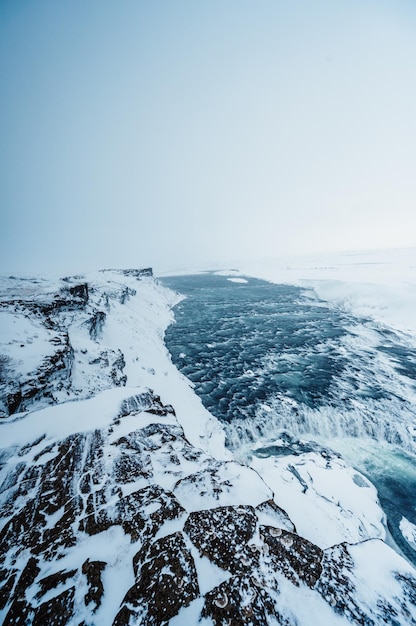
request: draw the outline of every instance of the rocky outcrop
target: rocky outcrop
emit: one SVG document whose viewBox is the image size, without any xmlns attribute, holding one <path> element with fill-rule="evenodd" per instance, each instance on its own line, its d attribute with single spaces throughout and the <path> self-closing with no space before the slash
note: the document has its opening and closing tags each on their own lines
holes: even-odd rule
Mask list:
<svg viewBox="0 0 416 626">
<path fill-rule="evenodd" d="M 103 328 L 105 322 L 106 316 L 105 312 L 101 311 L 96 311 L 88 321 L 89 333 L 92 340 L 97 340 L 101 335 Z"/>
<path fill-rule="evenodd" d="M 215 432 L 211 422 L 195 436 L 194 420 L 185 436 L 183 411 L 189 396 L 175 408 L 161 400 L 170 388 L 167 359 L 160 359 L 158 373 L 145 362 L 132 337 L 143 337 L 144 352 L 153 355 L 160 344 L 160 324 L 149 338 L 149 324 L 161 314 L 153 306 L 150 280 L 141 282 L 150 288 L 141 292 L 136 278 L 149 277 L 148 270 L 111 273 L 92 283 L 68 278 L 54 294 L 40 282 L 36 286 L 36 298 L 23 280 L 18 297 L 3 299 L 3 312 L 19 341 L 8 344 L 0 361 L 4 414 L 36 408 L 27 415 L 10 416 L 0 422 L 0 620 L 2 624 L 102 626 L 204 624 L 244 626 L 323 624 L 416 624 L 415 570 L 378 539 L 320 547 L 301 535 L 284 509 L 278 489 L 275 494 L 256 470 L 203 446 Z M 313 481 L 306 464 L 302 471 L 290 466 L 284 478 L 309 497 Z M 137 330 L 133 314 L 137 287 L 138 297 L 146 296 L 148 304 L 144 323 Z M 27 349 L 27 363 L 32 358 L 31 345 L 41 356 L 40 363 L 24 371 L 16 356 Z M 124 370 L 153 383 L 131 391 L 123 386 L 133 384 Z M 335 472 L 324 452 L 320 460 L 328 472 Z M 295 448 L 298 456 L 313 451 Z M 110 341 L 111 333 L 125 342 Z"/>
<path fill-rule="evenodd" d="M 3 481 L 0 489 L 4 524 L 0 534 L 0 576 L 4 625 L 27 623 L 39 624 L 106 623 L 121 626 L 132 624 L 161 625 L 198 603 L 198 613 L 210 623 L 261 626 L 269 623 L 296 624 L 296 609 L 291 613 L 281 595 L 291 589 L 309 589 L 327 608 L 354 624 L 399 623 L 416 618 L 413 604 L 415 580 L 405 567 L 389 573 L 397 587 L 394 600 L 386 603 L 376 589 L 370 606 L 359 595 L 359 546 L 339 545 L 325 551 L 298 535 L 288 516 L 273 500 L 267 499 L 254 506 L 240 493 L 241 503 L 220 504 L 225 500 L 232 501 L 238 484 L 226 483 L 237 464 L 218 461 L 189 444 L 170 406 L 166 406 L 149 390 L 125 399 L 108 427 L 89 432 L 77 432 L 62 440 L 49 442 L 46 437 L 22 448 L 17 455 L 2 451 Z M 100 613 L 121 571 L 128 585 L 112 605 L 112 615 Z M 251 469 L 251 480 L 262 481 Z"/>
<path fill-rule="evenodd" d="M 135 278 L 140 279 L 144 277 L 153 277 L 153 272 L 152 268 L 146 268 L 142 269 L 109 269 L 101 270 L 102 272 L 106 272 L 119 273 L 125 276 L 131 277 Z"/>
<path fill-rule="evenodd" d="M 191 551 L 187 547 L 182 533 L 177 532 L 155 541 L 146 549 L 140 551 L 135 557 L 136 575 L 136 582 L 128 591 L 123 601 L 122 607 L 113 622 L 114 626 L 123 626 L 129 624 L 131 620 L 139 618 L 141 622 L 153 626 L 165 623 L 178 614 L 179 610 L 186 607 L 199 596 L 198 577 Z"/>
<path fill-rule="evenodd" d="M 54 392 L 69 391 L 71 384 L 71 372 L 74 360 L 74 352 L 67 333 L 63 332 L 50 338 L 53 349 L 52 354 L 46 355 L 34 371 L 17 377 L 13 361 L 9 358 L 3 370 L 0 385 L 0 416 L 9 415 L 26 410 L 37 404 L 41 406 L 55 403 Z M 4 355 L 3 360 L 8 359 Z"/>
<path fill-rule="evenodd" d="M 44 281 L 33 281 L 37 291 L 29 289 L 27 280 L 14 278 L 9 280 L 15 291 L 5 294 L 0 299 L 0 314 L 8 321 L 12 319 L 14 327 L 7 344 L 0 347 L 0 417 L 49 405 L 81 395 L 86 396 L 100 389 L 126 385 L 127 378 L 124 372 L 125 360 L 122 350 L 103 345 L 102 336 L 108 313 L 113 305 L 126 303 L 137 291 L 128 285 L 111 283 L 91 286 L 77 278 L 66 277 L 54 288 Z M 139 280 L 152 275 L 151 269 L 139 270 L 126 270 L 127 275 Z M 79 372 L 79 376 L 73 374 L 74 367 Z"/>
</svg>

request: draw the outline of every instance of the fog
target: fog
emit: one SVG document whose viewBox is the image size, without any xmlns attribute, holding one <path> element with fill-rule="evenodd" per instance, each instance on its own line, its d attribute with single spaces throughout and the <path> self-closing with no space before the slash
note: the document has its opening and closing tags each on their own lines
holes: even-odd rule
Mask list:
<svg viewBox="0 0 416 626">
<path fill-rule="evenodd" d="M 413 0 L 315 0 L 278 1 L 214 0 L 207 2 L 124 0 L 120 2 L 105 0 L 15 2 L 3 0 L 0 5 L 0 208 L 0 272 L 76 272 L 104 267 L 153 267 L 160 270 L 243 259 L 274 258 L 282 255 L 416 245 L 416 5 Z"/>
</svg>

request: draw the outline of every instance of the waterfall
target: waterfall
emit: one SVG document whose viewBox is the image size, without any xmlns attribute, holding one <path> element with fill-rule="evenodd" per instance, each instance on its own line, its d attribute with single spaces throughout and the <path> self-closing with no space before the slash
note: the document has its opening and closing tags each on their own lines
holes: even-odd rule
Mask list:
<svg viewBox="0 0 416 626">
<path fill-rule="evenodd" d="M 379 402 L 369 399 L 356 406 L 322 406 L 318 408 L 312 408 L 289 401 L 277 395 L 267 403 L 259 406 L 254 417 L 235 419 L 224 424 L 226 432 L 228 446 L 235 451 L 242 445 L 255 445 L 259 442 L 276 439 L 283 430 L 294 437 L 321 438 L 327 441 L 336 438 L 352 437 L 362 439 L 366 438 L 395 445 L 410 453 L 416 454 L 416 416 L 411 406 L 405 406 L 398 399 L 391 399 Z"/>
</svg>

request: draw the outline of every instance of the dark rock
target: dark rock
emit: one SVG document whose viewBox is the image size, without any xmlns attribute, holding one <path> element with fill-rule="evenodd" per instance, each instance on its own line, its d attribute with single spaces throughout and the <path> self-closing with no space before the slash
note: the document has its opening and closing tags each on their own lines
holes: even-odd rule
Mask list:
<svg viewBox="0 0 416 626">
<path fill-rule="evenodd" d="M 137 291 L 128 287 L 126 287 L 122 289 L 122 291 L 119 300 L 121 304 L 125 304 L 130 298 L 132 296 L 136 295 Z"/>
<path fill-rule="evenodd" d="M 89 298 L 88 283 L 81 283 L 83 284 L 74 285 L 70 287 L 65 287 L 59 294 L 55 294 L 51 300 L 43 302 L 37 301 L 27 302 L 23 303 L 34 312 L 37 313 L 41 313 L 50 323 L 51 328 L 56 328 L 56 322 L 51 317 L 62 311 L 82 309 L 87 305 Z"/>
<path fill-rule="evenodd" d="M 64 626 L 68 624 L 74 612 L 74 602 L 75 588 L 73 587 L 65 591 L 40 605 L 36 611 L 32 622 L 33 626 L 45 626 L 46 624 L 49 626 Z"/>
<path fill-rule="evenodd" d="M 147 391 L 125 399 L 121 404 L 119 413 L 119 417 L 123 417 L 130 414 L 140 413 L 146 411 L 153 406 L 154 396 L 151 390 Z"/>
<path fill-rule="evenodd" d="M 128 626 L 133 623 L 134 618 L 136 614 L 133 610 L 129 608 L 124 604 L 117 614 L 113 622 L 113 626 Z"/>
<path fill-rule="evenodd" d="M 412 618 L 413 620 L 413 624 L 416 623 L 416 620 L 413 619 L 411 615 L 408 607 L 411 606 L 416 607 L 416 578 L 409 575 L 405 575 L 396 573 L 395 577 L 402 587 L 403 591 L 403 598 L 400 604 L 401 614 L 404 620 L 407 620 L 409 624 L 412 624 Z"/>
<path fill-rule="evenodd" d="M 33 557 L 30 557 L 24 569 L 23 570 L 15 589 L 15 595 L 20 596 L 24 596 L 25 591 L 27 587 L 31 585 L 40 571 L 37 559 Z"/>
<path fill-rule="evenodd" d="M 165 521 L 177 518 L 185 512 L 183 508 L 172 493 L 165 491 L 156 485 L 151 485 L 119 500 L 116 506 L 118 520 L 125 532 L 131 536 L 131 540 L 135 541 L 140 537 L 145 538 L 149 536 L 154 536 Z M 147 513 L 146 509 L 150 507 L 152 513 Z"/>
<path fill-rule="evenodd" d="M 20 625 L 25 625 L 31 623 L 30 618 L 33 614 L 33 610 L 26 600 L 25 593 L 26 589 L 32 585 L 36 577 L 40 571 L 37 559 L 30 557 L 23 571 L 13 592 L 13 601 L 3 623 L 3 626 Z M 3 606 L 6 606 L 8 602 L 6 599 Z"/>
<path fill-rule="evenodd" d="M 78 529 L 84 532 L 91 536 L 107 530 L 117 523 L 112 514 L 112 508 L 108 507 L 106 493 L 104 489 L 92 493 L 88 495 L 86 507 L 83 512 L 83 517 L 80 519 Z"/>
<path fill-rule="evenodd" d="M 121 417 L 128 414 L 144 412 L 145 411 L 156 415 L 163 416 L 170 414 L 175 416 L 175 411 L 171 405 L 163 405 L 159 396 L 155 395 L 151 390 L 126 399 L 122 402 L 119 415 Z"/>
<path fill-rule="evenodd" d="M 99 270 L 102 272 L 115 272 L 127 276 L 131 276 L 138 279 L 145 277 L 153 277 L 153 272 L 152 268 L 145 268 L 143 269 L 109 269 Z"/>
<path fill-rule="evenodd" d="M 121 270 L 122 273 L 127 276 L 132 276 L 139 279 L 143 277 L 151 277 L 153 276 L 153 272 L 152 268 L 146 268 L 142 269 L 127 269 Z"/>
<path fill-rule="evenodd" d="M 102 561 L 91 561 L 87 559 L 82 566 L 82 573 L 86 576 L 89 587 L 88 591 L 84 598 L 85 603 L 87 606 L 90 604 L 94 605 L 93 612 L 95 612 L 100 605 L 104 590 L 101 575 L 107 564 Z"/>
<path fill-rule="evenodd" d="M 60 441 L 43 437 L 19 449 L 16 445 L 0 452 L 2 466 L 0 552 L 0 607 L 4 624 L 98 626 L 105 599 L 115 591 L 107 587 L 119 565 L 96 560 L 96 549 L 106 541 L 114 541 L 114 556 L 134 572 L 134 585 L 122 590 L 125 595 L 114 620 L 115 626 L 128 625 L 164 626 L 185 607 L 198 600 L 192 608 L 203 607 L 201 617 L 225 626 L 262 626 L 266 624 L 291 624 L 288 600 L 280 595 L 280 589 L 303 585 L 305 596 L 321 597 L 338 613 L 353 623 L 364 625 L 413 623 L 412 606 L 416 604 L 415 580 L 397 573 L 397 597 L 371 599 L 370 607 L 360 597 L 351 547 L 343 545 L 324 551 L 298 535 L 288 515 L 271 499 L 256 506 L 209 506 L 240 497 L 242 474 L 234 461 L 219 461 L 191 445 L 174 416 L 174 409 L 149 390 L 124 400 L 111 426 L 93 431 L 76 433 Z M 36 370 L 15 378 L 11 361 L 0 357 L 0 411 L 5 413 L 53 403 L 60 398 L 86 397 L 108 387 L 126 384 L 124 353 L 101 344 L 106 319 L 137 292 L 112 278 L 105 290 L 90 288 L 81 278 L 68 279 L 59 293 L 36 290 L 36 300 L 25 299 L 28 285 L 21 288 L 19 298 L 0 304 L 19 315 L 35 318 L 34 328 L 41 325 L 54 331 L 41 335 L 50 339 L 49 355 Z M 282 437 L 282 447 L 256 451 L 260 454 L 314 451 L 326 458 L 326 451 L 288 437 Z M 208 576 L 203 581 L 205 596 L 201 598 L 194 559 L 210 568 L 221 567 L 224 582 L 213 588 Z M 78 390 L 70 385 L 74 356 L 68 332 L 76 339 Z M 152 275 L 151 269 L 119 271 L 136 279 Z M 110 534 L 92 540 L 86 535 L 93 536 L 111 529 Z M 208 509 L 189 513 L 184 507 L 194 510 L 205 505 Z M 293 476 L 302 481 L 294 466 L 290 466 Z M 105 620 L 111 623 L 115 615 L 106 615 Z"/>
<path fill-rule="evenodd" d="M 74 577 L 78 570 L 72 570 L 68 571 L 62 570 L 38 581 L 39 591 L 35 597 L 38 600 L 42 598 L 48 591 L 54 589 L 60 585 L 65 583 L 68 579 Z"/>
<path fill-rule="evenodd" d="M 11 393 L 6 396 L 6 400 L 8 415 L 11 415 L 17 412 L 22 403 L 23 397 L 20 388 L 18 391 Z"/>
<path fill-rule="evenodd" d="M 175 411 L 172 405 L 163 405 L 159 406 L 155 405 L 146 411 L 148 412 L 155 415 L 162 416 L 172 415 L 176 416 Z"/>
<path fill-rule="evenodd" d="M 248 576 L 234 576 L 227 580 L 205 595 L 205 604 L 201 614 L 202 618 L 211 618 L 215 626 L 263 626 L 270 623 L 279 624 L 283 626 L 294 626 L 279 613 L 277 600 L 279 591 L 276 589 L 271 592 L 263 588 L 261 584 Z"/>
<path fill-rule="evenodd" d="M 273 567 L 284 574 L 292 583 L 298 586 L 300 581 L 304 582 L 310 587 L 314 587 L 322 571 L 322 565 L 323 551 L 317 546 L 296 534 L 282 529 L 268 526 L 260 526 L 260 536 L 268 548 L 268 559 Z"/>
<path fill-rule="evenodd" d="M 266 458 L 271 456 L 278 457 L 286 456 L 290 455 L 299 456 L 306 453 L 314 452 L 320 455 L 328 461 L 335 458 L 340 458 L 340 454 L 314 441 L 307 441 L 296 438 L 286 431 L 281 431 L 279 434 L 279 441 L 270 446 L 260 447 L 252 451 L 254 455 L 261 458 Z"/>
<path fill-rule="evenodd" d="M 237 573 L 249 570 L 253 567 L 253 554 L 246 545 L 255 532 L 257 519 L 252 506 L 227 506 L 213 509 L 195 512 L 190 514 L 184 526 L 184 531 L 190 538 L 192 542 L 198 549 L 201 555 L 207 557 L 220 567 L 233 573 Z"/>
<path fill-rule="evenodd" d="M 140 437 L 144 439 L 149 449 L 156 450 L 169 443 L 173 443 L 179 439 L 184 439 L 184 433 L 182 427 L 178 424 L 165 424 L 155 423 L 147 426 L 139 431 Z"/>
<path fill-rule="evenodd" d="M 140 622 L 149 626 L 157 626 L 164 624 L 178 613 L 180 609 L 189 605 L 199 594 L 197 574 L 192 556 L 185 543 L 182 533 L 178 532 L 154 542 L 143 561 L 140 560 L 145 556 L 140 553 L 136 563 L 140 563 L 135 585 L 128 591 L 124 599 L 122 608 L 114 622 L 114 626 L 121 626 L 130 622 L 132 612 L 136 617 L 140 616 Z"/>
<path fill-rule="evenodd" d="M 124 450 L 135 451 L 144 454 L 155 452 L 164 448 L 164 453 L 169 454 L 175 444 L 179 444 L 180 450 L 185 449 L 190 445 L 184 437 L 183 429 L 179 425 L 173 424 L 165 424 L 155 423 L 138 430 L 132 432 L 116 441 L 114 444 Z"/>
<path fill-rule="evenodd" d="M 35 403 L 44 401 L 44 404 L 52 404 L 56 402 L 53 393 L 56 390 L 69 389 L 71 384 L 71 375 L 74 358 L 74 353 L 67 332 L 59 337 L 55 337 L 56 350 L 52 355 L 45 357 L 39 367 L 25 377 L 16 379 L 13 370 L 8 373 L 7 378 L 2 380 L 0 395 L 0 399 L 6 407 L 7 415 L 11 415 L 18 412 L 27 410 Z"/>
<path fill-rule="evenodd" d="M 73 493 L 74 481 L 85 444 L 86 435 L 74 435 L 61 442 L 57 447 L 56 456 L 43 465 L 28 466 L 26 471 L 22 473 L 20 481 L 9 493 L 9 498 L 19 498 L 22 502 L 22 506 L 5 525 L 0 534 L 0 548 L 5 551 L 13 547 L 16 553 L 28 547 L 34 555 L 43 553 L 48 559 L 61 548 L 73 545 L 75 541 L 72 525 L 80 511 L 80 499 L 77 493 Z M 45 526 L 45 516 L 54 514 L 59 511 L 63 512 L 52 528 Z"/>
<path fill-rule="evenodd" d="M 89 361 L 89 365 L 98 365 L 101 372 L 101 378 L 104 379 L 107 375 L 109 382 L 116 386 L 125 386 L 128 377 L 123 372 L 125 365 L 125 361 L 123 353 L 119 350 L 116 351 L 108 349 L 100 352 L 99 356 Z"/>
<path fill-rule="evenodd" d="M 101 335 L 104 325 L 106 318 L 105 312 L 101 311 L 96 311 L 90 319 L 86 322 L 89 328 L 89 334 L 92 340 L 96 340 Z"/>
<path fill-rule="evenodd" d="M 157 531 L 166 520 L 176 518 L 183 514 L 184 510 L 173 494 L 165 491 L 156 485 L 151 485 L 123 497 L 118 496 L 117 502 L 109 504 L 104 490 L 97 491 L 90 494 L 87 502 L 86 515 L 80 520 L 79 529 L 90 535 L 102 532 L 115 525 L 121 526 L 126 534 L 130 535 L 132 542 L 155 535 Z M 146 511 L 150 508 L 151 512 Z"/>
<path fill-rule="evenodd" d="M 346 542 L 329 548 L 324 551 L 322 563 L 322 572 L 315 588 L 329 604 L 336 613 L 346 616 L 351 622 L 368 626 L 372 626 L 380 622 L 374 621 L 370 615 L 358 604 L 355 598 L 356 588 L 353 575 L 354 567 L 354 562 L 349 552 L 349 546 Z M 386 623 L 398 626 L 403 622 L 394 620 L 391 613 L 389 619 L 384 619 L 379 623 Z M 406 584 L 404 587 L 406 594 Z M 379 609 L 381 607 L 378 601 Z"/>
<path fill-rule="evenodd" d="M 125 386 L 127 382 L 127 376 L 123 372 L 125 365 L 126 365 L 124 356 L 121 350 L 116 351 L 116 357 L 112 364 L 112 369 L 111 367 L 110 375 L 111 379 L 115 386 Z"/>
<path fill-rule="evenodd" d="M 400 584 L 401 594 L 388 598 L 379 596 L 376 602 L 368 603 L 359 601 L 359 591 L 357 587 L 358 580 L 355 574 L 355 563 L 350 552 L 355 546 L 344 543 L 328 549 L 324 551 L 322 574 L 315 588 L 330 605 L 335 612 L 346 617 L 350 622 L 370 626 L 383 623 L 398 626 L 405 624 L 416 624 L 415 620 L 408 607 L 416 606 L 416 578 L 411 576 L 397 573 L 393 575 Z"/>
<path fill-rule="evenodd" d="M 89 296 L 89 288 L 87 283 L 81 283 L 83 284 L 76 285 L 69 287 L 68 291 L 70 295 L 81 303 L 85 306 L 88 302 Z"/>
<path fill-rule="evenodd" d="M 9 372 L 13 365 L 13 363 L 12 359 L 5 354 L 0 354 L 0 380 L 4 380 Z"/>
<path fill-rule="evenodd" d="M 119 455 L 114 462 L 114 476 L 117 484 L 124 484 L 132 482 L 141 478 L 145 478 L 150 481 L 153 475 L 153 469 L 150 454 L 138 454 L 125 450 L 121 450 Z"/>
<path fill-rule="evenodd" d="M 17 597 L 13 602 L 1 626 L 28 626 L 33 624 L 33 620 L 34 612 L 32 608 L 24 599 L 24 597 Z"/>
<path fill-rule="evenodd" d="M 202 467 L 205 465 L 203 469 L 182 479 L 178 480 L 175 486 L 174 491 L 178 496 L 186 494 L 191 490 L 195 495 L 195 497 L 203 497 L 208 493 L 211 500 L 220 500 L 221 496 L 229 494 L 233 489 L 233 484 L 229 479 L 226 467 L 229 463 L 233 464 L 233 461 L 219 462 L 212 459 L 205 463 L 201 463 Z"/>
<path fill-rule="evenodd" d="M 6 569 L 0 568 L 0 610 L 3 610 L 8 602 L 11 596 L 12 591 L 15 584 L 17 575 L 16 572 L 11 572 Z"/>
</svg>

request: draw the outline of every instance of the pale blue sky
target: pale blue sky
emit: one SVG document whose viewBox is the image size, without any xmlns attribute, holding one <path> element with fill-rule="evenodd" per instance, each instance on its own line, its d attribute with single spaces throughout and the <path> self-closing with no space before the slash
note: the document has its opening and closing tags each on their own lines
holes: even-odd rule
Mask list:
<svg viewBox="0 0 416 626">
<path fill-rule="evenodd" d="M 416 245 L 416 2 L 412 0 L 211 0 L 207 2 L 176 0 L 0 1 L 0 199 L 1 205 L 0 272 L 47 271 L 75 272 L 102 267 L 147 266 L 163 269 L 206 262 L 322 251 Z"/>
</svg>

